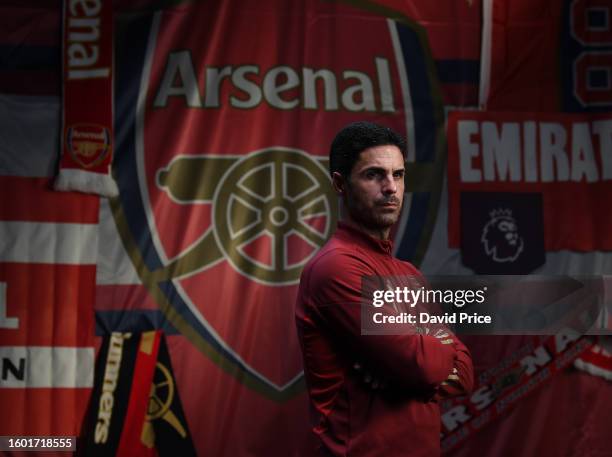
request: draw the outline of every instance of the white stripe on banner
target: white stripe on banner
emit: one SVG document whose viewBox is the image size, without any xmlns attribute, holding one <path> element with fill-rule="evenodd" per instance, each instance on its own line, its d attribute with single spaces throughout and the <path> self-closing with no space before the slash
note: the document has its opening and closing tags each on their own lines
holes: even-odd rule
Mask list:
<svg viewBox="0 0 612 457">
<path fill-rule="evenodd" d="M 0 347 L 0 388 L 91 388 L 93 384 L 94 360 L 94 348 L 21 346 L 7 347 Z"/>
<path fill-rule="evenodd" d="M 97 258 L 98 236 L 97 224 L 55 223 L 50 223 L 15 221 L 0 221 L 0 262 L 37 263 L 62 264 L 95 264 Z"/>
<path fill-rule="evenodd" d="M 96 273 L 96 285 L 141 284 L 141 281 L 119 235 L 117 226 L 107 199 L 100 199 L 99 224 L 99 244 Z"/>
</svg>

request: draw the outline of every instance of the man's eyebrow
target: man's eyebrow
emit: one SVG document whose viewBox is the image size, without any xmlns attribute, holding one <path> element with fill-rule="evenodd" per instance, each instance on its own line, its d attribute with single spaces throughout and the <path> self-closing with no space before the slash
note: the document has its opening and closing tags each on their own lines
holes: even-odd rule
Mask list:
<svg viewBox="0 0 612 457">
<path fill-rule="evenodd" d="M 385 167 L 377 166 L 372 166 L 365 168 L 360 172 L 371 171 L 380 171 L 385 172 L 386 170 L 386 168 Z M 405 171 L 405 167 L 401 166 L 403 167 L 391 169 L 394 172 L 401 171 Z"/>
</svg>

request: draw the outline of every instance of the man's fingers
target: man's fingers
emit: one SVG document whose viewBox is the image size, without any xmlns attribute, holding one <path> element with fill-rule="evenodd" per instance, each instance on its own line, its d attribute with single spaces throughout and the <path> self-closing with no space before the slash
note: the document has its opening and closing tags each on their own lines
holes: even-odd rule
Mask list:
<svg viewBox="0 0 612 457">
<path fill-rule="evenodd" d="M 446 336 L 449 334 L 443 329 L 437 329 L 435 333 L 435 336 L 438 337 L 442 336 Z"/>
</svg>

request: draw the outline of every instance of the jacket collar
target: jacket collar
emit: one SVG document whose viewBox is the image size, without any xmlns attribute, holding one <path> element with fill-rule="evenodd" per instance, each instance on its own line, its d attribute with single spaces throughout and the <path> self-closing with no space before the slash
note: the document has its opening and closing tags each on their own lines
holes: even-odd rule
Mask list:
<svg viewBox="0 0 612 457">
<path fill-rule="evenodd" d="M 380 240 L 343 221 L 338 221 L 336 234 L 344 238 L 380 252 L 388 255 L 392 255 L 393 249 L 393 240 Z"/>
</svg>

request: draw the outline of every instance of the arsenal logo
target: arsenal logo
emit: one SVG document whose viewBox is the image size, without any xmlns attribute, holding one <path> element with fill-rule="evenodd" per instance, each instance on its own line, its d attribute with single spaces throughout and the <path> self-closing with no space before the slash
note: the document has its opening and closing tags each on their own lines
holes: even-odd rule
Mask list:
<svg viewBox="0 0 612 457">
<path fill-rule="evenodd" d="M 111 141 L 109 129 L 95 124 L 77 124 L 66 129 L 66 134 L 65 143 L 72 158 L 80 165 L 85 168 L 91 168 L 103 162 L 111 150 Z"/>
<path fill-rule="evenodd" d="M 338 9 L 352 7 L 317 3 L 305 50 L 301 28 L 278 28 L 287 5 L 280 1 L 255 22 L 250 14 L 235 14 L 230 31 L 248 41 L 255 35 L 262 42 L 287 43 L 282 55 L 263 51 L 255 57 L 250 46 L 232 46 L 222 52 L 207 43 L 206 31 L 214 29 L 216 17 L 198 3 L 170 14 L 160 13 L 153 16 L 148 30 L 137 34 L 147 40 L 129 42 L 142 53 L 120 64 L 116 92 L 126 110 L 117 114 L 121 153 L 116 155 L 115 172 L 122 192 L 113 209 L 119 231 L 144 287 L 171 324 L 199 350 L 241 383 L 269 398 L 279 400 L 289 399 L 304 388 L 300 359 L 269 354 L 298 353 L 293 306 L 302 269 L 334 232 L 339 206 L 331 186 L 328 169 L 328 148 L 336 132 L 350 122 L 368 120 L 386 125 L 408 136 L 410 169 L 418 175 L 423 167 L 434 177 L 442 177 L 444 168 L 442 111 L 435 94 L 436 82 L 432 80 L 420 30 L 408 22 L 395 21 L 361 10 L 348 21 L 337 20 Z M 429 179 L 419 184 L 402 217 L 395 239 L 399 257 L 411 258 L 423 251 L 431 230 L 422 229 L 436 215 L 442 180 Z M 181 29 L 193 14 L 211 23 L 198 23 L 198 33 L 161 34 L 162 30 Z M 427 98 L 425 108 L 413 111 L 410 100 Z M 136 59 L 143 63 L 142 75 L 127 71 Z M 320 52 L 332 44 L 338 48 L 333 52 Z M 407 226 L 415 236 L 403 236 Z"/>
</svg>

